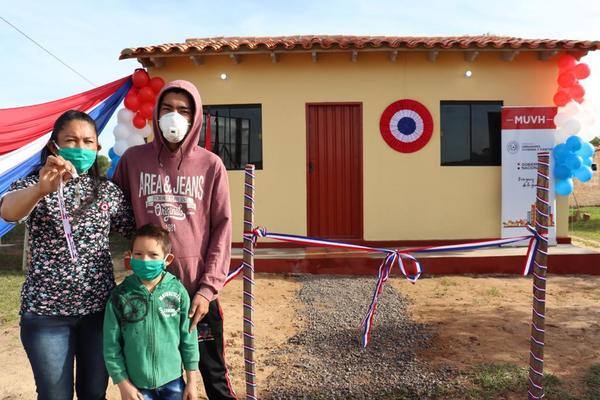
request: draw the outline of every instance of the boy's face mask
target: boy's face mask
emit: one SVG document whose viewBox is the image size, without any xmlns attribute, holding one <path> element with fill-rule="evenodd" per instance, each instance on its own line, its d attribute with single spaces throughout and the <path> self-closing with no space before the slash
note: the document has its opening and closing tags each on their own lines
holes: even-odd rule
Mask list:
<svg viewBox="0 0 600 400">
<path fill-rule="evenodd" d="M 93 165 L 97 157 L 97 151 L 92 150 L 83 148 L 65 148 L 59 147 L 55 140 L 53 143 L 58 151 L 58 155 L 68 161 L 72 163 L 76 170 L 78 174 L 83 174 L 87 172 Z"/>
<path fill-rule="evenodd" d="M 134 274 L 139 278 L 146 281 L 150 281 L 158 277 L 165 269 L 166 263 L 166 259 L 152 260 L 145 260 L 137 259 L 132 257 L 130 260 L 130 265 Z"/>
<path fill-rule="evenodd" d="M 180 114 L 175 111 L 168 113 L 163 115 L 159 120 L 159 126 L 162 132 L 164 138 L 171 143 L 175 144 L 181 142 L 184 138 L 188 131 L 190 124 L 184 116 Z"/>
</svg>

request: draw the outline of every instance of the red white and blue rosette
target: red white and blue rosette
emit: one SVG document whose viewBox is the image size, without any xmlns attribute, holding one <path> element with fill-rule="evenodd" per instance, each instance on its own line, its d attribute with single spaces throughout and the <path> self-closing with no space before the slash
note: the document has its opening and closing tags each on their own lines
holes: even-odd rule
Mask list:
<svg viewBox="0 0 600 400">
<path fill-rule="evenodd" d="M 418 151 L 428 143 L 432 135 L 433 129 L 433 120 L 430 113 L 424 105 L 416 101 L 408 99 L 403 99 L 390 104 L 384 111 L 380 119 L 380 131 L 383 138 L 389 146 L 398 151 L 404 153 L 410 153 Z"/>
</svg>

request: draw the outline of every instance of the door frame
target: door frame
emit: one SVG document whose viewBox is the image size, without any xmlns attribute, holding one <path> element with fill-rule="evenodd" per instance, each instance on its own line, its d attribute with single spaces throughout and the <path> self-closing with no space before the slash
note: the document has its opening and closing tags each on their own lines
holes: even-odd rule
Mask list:
<svg viewBox="0 0 600 400">
<path fill-rule="evenodd" d="M 306 157 L 305 166 L 306 188 L 306 230 L 308 235 L 310 223 L 309 204 L 311 192 L 309 182 L 309 164 L 310 144 L 309 140 L 310 136 L 309 113 L 310 106 L 324 106 L 349 105 L 358 106 L 359 112 L 359 126 L 358 141 L 359 145 L 358 158 L 358 163 L 357 167 L 359 171 L 357 180 L 359 196 L 357 200 L 359 217 L 358 220 L 359 224 L 358 233 L 358 238 L 353 238 L 343 239 L 344 241 L 352 243 L 364 243 L 364 192 L 363 181 L 364 177 L 363 158 L 363 102 L 305 102 L 306 146 Z"/>
</svg>

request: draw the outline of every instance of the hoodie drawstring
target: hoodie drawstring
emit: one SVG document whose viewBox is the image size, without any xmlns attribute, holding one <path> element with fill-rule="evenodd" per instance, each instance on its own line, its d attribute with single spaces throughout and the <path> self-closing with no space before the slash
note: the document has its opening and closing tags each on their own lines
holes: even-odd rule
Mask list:
<svg viewBox="0 0 600 400">
<path fill-rule="evenodd" d="M 180 153 L 180 160 L 178 164 L 177 170 L 179 171 L 184 157 L 183 154 L 182 146 L 179 147 Z"/>
</svg>

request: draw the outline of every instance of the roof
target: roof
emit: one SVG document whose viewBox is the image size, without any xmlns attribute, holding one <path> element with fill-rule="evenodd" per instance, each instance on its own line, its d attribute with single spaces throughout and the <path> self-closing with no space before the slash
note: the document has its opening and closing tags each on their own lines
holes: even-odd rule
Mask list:
<svg viewBox="0 0 600 400">
<path fill-rule="evenodd" d="M 169 43 L 143 47 L 127 48 L 121 51 L 120 59 L 154 57 L 163 57 L 226 54 L 305 51 L 344 51 L 374 49 L 379 50 L 430 50 L 452 50 L 541 51 L 562 51 L 585 52 L 600 49 L 600 41 L 537 39 L 528 39 L 512 37 L 484 35 L 480 36 L 432 37 L 365 36 L 327 35 L 308 35 L 306 36 L 245 37 L 191 38 L 182 43 Z"/>
</svg>

